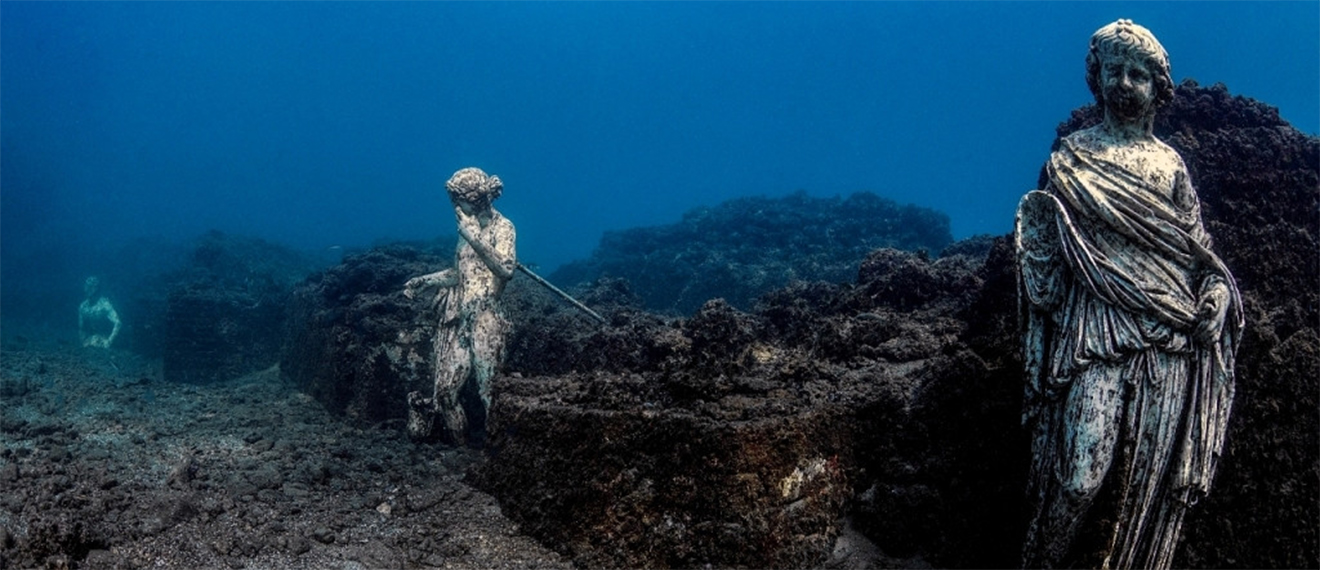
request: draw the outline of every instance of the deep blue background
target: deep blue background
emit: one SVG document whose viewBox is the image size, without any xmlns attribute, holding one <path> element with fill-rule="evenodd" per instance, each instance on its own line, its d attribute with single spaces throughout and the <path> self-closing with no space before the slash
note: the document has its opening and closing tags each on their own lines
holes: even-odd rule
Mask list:
<svg viewBox="0 0 1320 570">
<path fill-rule="evenodd" d="M 455 235 L 442 183 L 457 168 L 474 165 L 501 176 L 507 191 L 497 206 L 517 224 L 521 258 L 545 270 L 590 254 L 604 230 L 674 222 L 688 209 L 746 195 L 782 195 L 801 188 L 821 197 L 864 190 L 948 212 L 956 237 L 1009 231 L 1017 199 L 1034 184 L 1059 122 L 1090 99 L 1082 62 L 1091 32 L 1123 16 L 1151 28 L 1171 54 L 1175 80 L 1189 77 L 1276 105 L 1285 119 L 1309 134 L 1320 131 L 1320 2 L 1276 3 L 30 3 L 2 2 L 0 17 L 0 271 L 11 284 L 17 262 L 30 274 L 34 258 L 65 267 L 143 236 L 183 241 L 213 228 L 313 250 Z"/>
</svg>

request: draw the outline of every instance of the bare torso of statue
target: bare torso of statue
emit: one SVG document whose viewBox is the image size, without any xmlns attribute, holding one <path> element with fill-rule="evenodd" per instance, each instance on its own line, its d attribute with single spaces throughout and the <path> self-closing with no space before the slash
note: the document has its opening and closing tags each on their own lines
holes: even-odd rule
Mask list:
<svg viewBox="0 0 1320 570">
<path fill-rule="evenodd" d="M 1034 440 L 1030 491 L 1035 508 L 1024 549 L 1025 567 L 1089 566 L 1166 568 L 1171 566 L 1186 509 L 1207 493 L 1223 446 L 1233 394 L 1233 360 L 1242 323 L 1240 301 L 1231 273 L 1211 250 L 1196 195 L 1180 155 L 1150 133 L 1155 107 L 1173 96 L 1165 51 L 1147 30 L 1123 19 L 1095 33 L 1087 60 L 1088 81 L 1105 113 L 1104 123 L 1063 138 L 1046 166 L 1049 185 L 1022 198 L 1016 234 L 1025 323 L 1024 352 L 1028 374 L 1024 418 Z"/>
<path fill-rule="evenodd" d="M 121 320 L 112 303 L 100 293 L 100 283 L 98 277 L 88 277 L 85 282 L 85 289 L 86 299 L 79 305 L 78 314 L 79 334 L 82 345 L 87 347 L 110 348 L 119 334 L 121 327 Z"/>
</svg>

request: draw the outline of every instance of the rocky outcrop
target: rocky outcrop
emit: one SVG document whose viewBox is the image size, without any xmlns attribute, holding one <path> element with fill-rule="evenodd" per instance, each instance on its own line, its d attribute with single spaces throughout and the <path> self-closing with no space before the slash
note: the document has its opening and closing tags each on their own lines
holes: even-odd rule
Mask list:
<svg viewBox="0 0 1320 570">
<path fill-rule="evenodd" d="M 947 215 L 935 211 L 897 203 L 864 191 L 845 198 L 814 198 L 802 191 L 780 199 L 758 197 L 735 199 L 716 206 L 689 211 L 678 224 L 607 232 L 591 258 L 568 264 L 551 275 L 551 280 L 568 285 L 591 282 L 603 276 L 626 279 L 647 309 L 673 315 L 689 315 L 709 299 L 722 298 L 737 308 L 748 309 L 760 295 L 797 280 L 842 282 L 853 278 L 858 264 L 870 251 L 881 247 L 938 252 L 952 242 Z"/>
<path fill-rule="evenodd" d="M 825 562 L 849 512 L 856 513 L 854 524 L 894 556 L 926 555 L 945 563 L 976 563 L 959 541 L 982 540 L 1008 565 L 1016 551 L 1000 546 L 1013 527 L 964 523 L 1013 511 L 1015 501 L 1003 499 L 1021 480 L 1012 469 L 979 479 L 966 476 L 967 466 L 1013 456 L 1012 446 L 965 437 L 989 428 L 1011 440 L 1016 424 L 1015 378 L 1002 384 L 999 398 L 987 405 L 987 380 L 970 379 L 967 369 L 983 376 L 986 365 L 960 339 L 966 329 L 957 312 L 983 301 L 981 260 L 958 255 L 933 260 L 920 254 L 882 248 L 864 260 L 856 284 L 800 283 L 763 297 L 754 312 L 745 313 L 720 300 L 707 302 L 692 318 L 666 322 L 644 314 L 615 313 L 610 327 L 572 334 L 563 329 L 542 330 L 538 337 L 563 339 L 553 351 L 559 361 L 592 363 L 604 346 L 617 355 L 653 354 L 658 359 L 618 358 L 610 366 L 551 377 L 498 378 L 490 426 L 489 457 L 478 479 L 527 532 L 588 567 L 697 566 L 803 567 Z M 981 409 L 1002 412 L 968 432 L 957 428 L 986 419 L 983 410 L 964 410 L 974 398 Z M 949 557 L 931 553 L 962 549 Z"/>
</svg>

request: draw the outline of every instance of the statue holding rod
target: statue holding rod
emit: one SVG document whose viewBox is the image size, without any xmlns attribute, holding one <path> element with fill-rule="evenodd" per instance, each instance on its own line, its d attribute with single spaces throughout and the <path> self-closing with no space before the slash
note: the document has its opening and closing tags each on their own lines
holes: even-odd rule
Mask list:
<svg viewBox="0 0 1320 570">
<path fill-rule="evenodd" d="M 515 249 L 516 233 L 514 225 L 492 206 L 493 201 L 502 194 L 503 186 L 499 178 L 476 168 L 465 168 L 456 172 L 445 185 L 453 206 L 460 238 L 452 268 L 410 279 L 405 285 L 404 294 L 410 299 L 423 290 L 436 289 L 434 301 L 441 315 L 435 342 L 435 379 L 433 392 L 429 397 L 419 392 L 408 393 L 408 432 L 415 439 L 430 439 L 434 434 L 438 418 L 449 441 L 459 445 L 466 444 L 470 421 L 459 396 L 469 382 L 474 383 L 484 411 L 490 409 L 490 383 L 504 356 L 505 339 L 512 328 L 498 301 L 506 286 L 518 269 L 570 302 L 600 323 L 606 323 L 601 316 L 517 262 Z"/>
<path fill-rule="evenodd" d="M 411 298 L 424 289 L 439 288 L 434 300 L 442 315 L 435 342 L 435 380 L 433 393 L 428 396 L 415 391 L 408 395 L 408 428 L 410 436 L 419 439 L 431 438 L 439 417 L 449 440 L 460 445 L 465 444 L 469 429 L 467 415 L 459 399 L 460 393 L 469 381 L 474 382 L 483 406 L 488 410 L 490 401 L 490 381 L 503 358 L 505 339 L 511 327 L 498 300 L 517 267 L 515 248 L 516 234 L 514 225 L 491 205 L 502 194 L 503 186 L 498 177 L 489 175 L 477 168 L 465 168 L 456 172 L 446 183 L 460 237 L 455 253 L 455 267 L 411 279 L 405 284 L 405 295 Z"/>
</svg>

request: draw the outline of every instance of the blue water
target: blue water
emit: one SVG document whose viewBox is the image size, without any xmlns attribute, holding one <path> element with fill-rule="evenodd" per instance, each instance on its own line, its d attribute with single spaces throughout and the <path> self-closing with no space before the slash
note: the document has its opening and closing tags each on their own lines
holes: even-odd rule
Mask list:
<svg viewBox="0 0 1320 570">
<path fill-rule="evenodd" d="M 1092 31 L 1122 16 L 1151 28 L 1171 54 L 1175 81 L 1189 77 L 1276 105 L 1284 118 L 1305 132 L 1320 133 L 1320 2 L 1266 3 L 32 3 L 2 2 L 0 6 L 0 246 L 0 268 L 35 257 L 67 266 L 139 237 L 185 240 L 213 228 L 312 250 L 453 235 L 454 222 L 441 188 L 458 167 L 479 166 L 505 180 L 506 193 L 496 205 L 518 225 L 520 258 L 547 270 L 590 254 L 604 230 L 674 222 L 688 209 L 746 195 L 783 195 L 799 189 L 824 197 L 864 190 L 949 213 L 955 237 L 1010 231 L 1015 203 L 1033 185 L 1058 123 L 1091 98 L 1084 83 L 1083 57 Z"/>
</svg>

